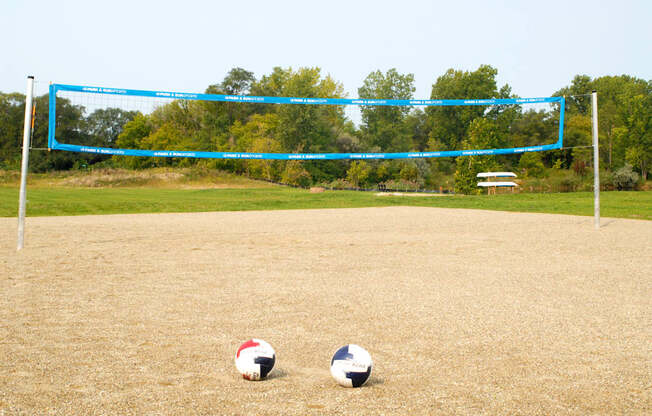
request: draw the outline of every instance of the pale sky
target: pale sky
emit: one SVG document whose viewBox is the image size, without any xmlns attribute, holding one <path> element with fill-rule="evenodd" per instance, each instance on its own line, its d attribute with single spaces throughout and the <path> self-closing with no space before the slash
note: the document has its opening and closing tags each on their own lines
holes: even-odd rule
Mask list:
<svg viewBox="0 0 652 416">
<path fill-rule="evenodd" d="M 652 76 L 652 0 L 628 1 L 527 1 L 433 1 L 393 0 L 265 1 L 253 0 L 209 1 L 187 0 L 180 1 L 2 0 L 0 4 L 0 92 L 25 92 L 26 75 L 34 75 L 37 81 L 36 95 L 46 94 L 48 82 L 138 89 L 201 92 L 210 84 L 219 83 L 232 67 L 241 67 L 253 72 L 257 78 L 270 73 L 274 66 L 288 67 L 317 66 L 343 84 L 349 98 L 357 98 L 357 90 L 370 72 L 395 68 L 400 72 L 415 74 L 416 99 L 429 98 L 432 84 L 449 68 L 474 71 L 481 63 L 497 67 L 499 87 L 508 82 L 520 97 L 548 96 L 558 89 L 569 84 L 575 74 L 586 74 L 592 77 L 626 74 L 649 80 Z"/>
</svg>

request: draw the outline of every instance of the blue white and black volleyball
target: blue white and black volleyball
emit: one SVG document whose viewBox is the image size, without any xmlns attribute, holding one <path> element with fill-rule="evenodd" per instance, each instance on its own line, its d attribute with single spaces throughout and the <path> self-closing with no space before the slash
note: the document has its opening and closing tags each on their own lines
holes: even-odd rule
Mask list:
<svg viewBox="0 0 652 416">
<path fill-rule="evenodd" d="M 251 339 L 242 344 L 237 351 L 235 358 L 235 364 L 238 371 L 245 379 L 254 381 L 264 379 L 272 369 L 275 363 L 275 352 L 271 345 L 264 341 L 259 339 Z"/>
<path fill-rule="evenodd" d="M 341 385 L 345 387 L 360 387 L 367 381 L 371 374 L 372 368 L 372 360 L 370 355 L 366 350 L 359 346 L 354 344 L 349 344 L 339 349 L 334 355 L 331 361 L 331 373 L 334 379 Z"/>
</svg>

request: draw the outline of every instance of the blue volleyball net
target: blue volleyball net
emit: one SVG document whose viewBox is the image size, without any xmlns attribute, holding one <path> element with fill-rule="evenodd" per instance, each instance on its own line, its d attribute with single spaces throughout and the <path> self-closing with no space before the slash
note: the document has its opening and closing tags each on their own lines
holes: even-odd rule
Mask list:
<svg viewBox="0 0 652 416">
<path fill-rule="evenodd" d="M 498 99 L 455 99 L 433 100 L 369 99 L 286 97 L 227 95 L 139 90 L 57 84 L 51 84 L 49 91 L 49 124 L 48 149 L 107 155 L 153 157 L 275 160 L 402 159 L 514 154 L 559 149 L 563 147 L 564 112 L 565 102 L 563 97 L 520 98 Z M 480 106 L 488 109 L 499 106 L 516 106 L 547 111 L 556 107 L 559 115 L 557 136 L 550 143 L 531 146 L 487 149 L 399 152 L 389 153 L 266 153 L 223 151 L 198 151 L 183 149 L 151 149 L 114 147 L 107 144 L 107 140 L 101 141 L 101 145 L 88 134 L 78 134 L 80 128 L 57 129 L 64 114 L 59 114 L 65 106 L 72 107 L 83 117 L 94 120 L 94 125 L 108 125 L 116 120 L 106 120 L 116 114 L 110 110 L 119 110 L 118 115 L 142 113 L 149 114 L 162 107 L 178 101 L 196 101 L 230 103 L 341 106 L 397 106 L 420 107 Z M 113 126 L 118 129 L 125 126 Z"/>
</svg>

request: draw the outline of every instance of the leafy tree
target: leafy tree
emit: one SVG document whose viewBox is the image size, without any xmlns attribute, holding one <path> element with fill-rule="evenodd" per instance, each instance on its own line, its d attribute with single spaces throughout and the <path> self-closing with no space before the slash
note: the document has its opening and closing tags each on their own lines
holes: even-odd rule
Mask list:
<svg viewBox="0 0 652 416">
<path fill-rule="evenodd" d="M 190 135 L 198 131 L 202 128 L 202 123 L 203 119 L 202 114 L 203 109 L 200 103 L 196 101 L 182 100 L 175 100 L 154 110 L 149 117 L 155 129 L 159 128 L 165 125 L 172 126 L 181 133 Z"/>
<path fill-rule="evenodd" d="M 409 161 L 415 165 L 417 172 L 417 176 L 415 182 L 420 185 L 422 185 L 431 178 L 432 174 L 431 164 L 427 160 L 423 159 L 414 159 L 414 160 Z"/>
<path fill-rule="evenodd" d="M 514 146 L 510 139 L 510 133 L 514 124 L 523 117 L 521 105 L 509 105 L 498 105 L 490 106 L 486 111 L 484 117 L 495 121 L 497 129 L 500 133 L 499 136 L 500 140 L 494 145 L 502 147 Z M 496 98 L 502 99 L 513 98 L 517 98 L 517 96 L 513 94 L 510 85 L 504 85 L 498 92 Z"/>
<path fill-rule="evenodd" d="M 544 173 L 544 166 L 542 162 L 541 152 L 526 152 L 521 155 L 518 166 L 520 172 L 526 177 L 542 177 Z"/>
<path fill-rule="evenodd" d="M 5 94 L 0 92 L 0 163 L 9 166 L 18 166 L 21 155 L 22 141 L 22 125 L 24 114 L 25 96 L 18 93 Z"/>
<path fill-rule="evenodd" d="M 201 134 L 204 108 L 200 102 L 194 101 L 176 100 L 154 110 L 147 118 L 151 130 L 149 135 L 138 140 L 139 149 L 158 150 L 199 151 L 210 150 L 211 145 L 206 136 Z M 139 162 L 143 167 L 150 166 L 164 166 L 189 165 L 197 162 L 193 159 L 156 158 L 146 162 Z"/>
<path fill-rule="evenodd" d="M 632 166 L 626 163 L 623 167 L 615 171 L 613 176 L 613 180 L 615 185 L 618 190 L 634 189 L 639 179 L 639 177 L 637 173 L 633 171 Z"/>
<path fill-rule="evenodd" d="M 489 65 L 482 65 L 474 72 L 450 69 L 442 76 L 438 77 L 436 82 L 432 85 L 431 99 L 467 99 L 498 98 L 510 92 L 509 87 L 505 86 L 499 92 L 495 78 L 498 71 Z M 468 131 L 473 121 L 484 116 L 487 109 L 482 106 L 444 106 L 440 107 L 429 107 L 427 111 L 430 127 L 429 150 L 452 150 L 459 149 L 462 143 L 468 135 Z"/>
<path fill-rule="evenodd" d="M 256 138 L 268 138 L 276 140 L 275 137 L 278 127 L 279 121 L 278 115 L 273 113 L 263 115 L 257 114 L 253 115 L 249 121 L 245 124 L 237 122 L 230 128 L 230 133 L 232 146 L 230 150 L 241 152 L 252 152 L 254 147 L 253 143 Z M 273 147 L 280 147 L 280 142 L 279 145 Z"/>
<path fill-rule="evenodd" d="M 390 167 L 390 163 L 388 162 L 382 161 L 378 166 L 376 170 L 376 179 L 380 182 L 384 182 L 390 179 L 391 177 Z"/>
<path fill-rule="evenodd" d="M 253 73 L 242 68 L 238 67 L 231 69 L 220 84 L 215 84 L 208 87 L 206 91 L 210 94 L 241 95 L 249 95 L 252 87 L 256 80 Z M 215 115 L 222 114 L 226 117 L 226 122 L 228 126 L 232 125 L 235 121 L 246 122 L 247 118 L 258 110 L 257 105 L 249 103 L 216 102 L 209 105 Z"/>
<path fill-rule="evenodd" d="M 520 107 L 513 106 L 454 106 L 430 107 L 426 110 L 429 135 L 427 148 L 432 151 L 458 150 L 468 145 L 469 129 L 474 120 L 484 118 L 492 120 L 495 131 L 495 147 L 504 147 L 510 138 L 509 134 L 515 121 L 520 117 Z M 496 82 L 497 70 L 489 65 L 481 65 L 476 71 L 465 71 L 450 69 L 436 80 L 432 87 L 431 99 L 463 99 L 508 98 L 513 97 L 509 86 L 505 85 L 499 89 Z M 431 171 L 438 171 L 449 174 L 458 169 L 457 163 L 449 159 L 430 161 Z"/>
<path fill-rule="evenodd" d="M 327 152 L 334 151 L 337 132 L 344 125 L 344 117 L 343 108 L 336 106 L 302 105 L 288 105 L 279 105 L 278 111 L 279 119 L 279 126 L 277 135 L 285 150 L 292 152 Z M 301 68 L 297 71 L 287 70 L 287 76 L 283 77 L 285 84 L 281 89 L 282 95 L 287 96 L 314 98 L 314 97 L 333 98 L 343 97 L 343 87 L 329 76 L 321 78 L 320 68 Z"/>
<path fill-rule="evenodd" d="M 242 152 L 265 153 L 279 153 L 283 151 L 280 142 L 274 137 L 278 127 L 278 116 L 272 112 L 264 115 L 256 114 L 252 115 L 248 122 L 243 125 L 238 121 L 231 127 L 230 132 L 233 142 L 233 150 Z M 270 180 L 279 180 L 283 166 L 283 162 L 276 160 L 250 160 L 248 161 L 242 161 L 249 176 L 260 177 Z"/>
<path fill-rule="evenodd" d="M 364 161 L 353 161 L 350 166 L 347 172 L 347 181 L 357 187 L 365 183 L 371 172 L 371 167 Z"/>
<path fill-rule="evenodd" d="M 238 95 L 245 95 L 249 93 L 251 87 L 255 81 L 255 77 L 253 73 L 237 66 L 236 68 L 231 69 L 220 85 L 225 94 Z"/>
<path fill-rule="evenodd" d="M 422 151 L 427 150 L 428 146 L 429 130 L 428 117 L 425 111 L 417 108 L 411 111 L 410 112 L 405 119 L 405 123 L 408 134 L 412 137 L 412 145 L 411 150 Z"/>
<path fill-rule="evenodd" d="M 399 174 L 400 178 L 406 181 L 411 182 L 418 182 L 419 171 L 414 161 L 408 161 L 403 163 Z"/>
<path fill-rule="evenodd" d="M 287 84 L 289 79 L 292 75 L 292 71 L 291 68 L 285 69 L 281 67 L 274 67 L 271 74 L 267 75 L 263 75 L 259 81 L 252 83 L 251 88 L 251 94 L 258 96 L 283 96 Z M 265 108 L 269 108 L 271 106 L 265 106 Z"/>
<path fill-rule="evenodd" d="M 361 151 L 361 145 L 360 141 L 355 132 L 355 128 L 351 122 L 347 121 L 343 127 L 333 132 L 336 137 L 335 141 L 336 151 L 342 153 L 352 153 Z"/>
<path fill-rule="evenodd" d="M 510 136 L 509 143 L 514 147 L 536 146 L 545 143 L 551 143 L 557 140 L 557 131 L 553 120 L 554 118 L 551 113 L 543 110 L 538 111 L 534 110 L 527 110 L 520 117 L 515 120 L 510 129 Z"/>
<path fill-rule="evenodd" d="M 275 137 L 281 144 L 283 151 L 288 152 L 307 152 L 311 153 L 334 152 L 338 147 L 338 141 L 343 135 L 350 134 L 353 130 L 345 118 L 343 108 L 339 106 L 313 105 L 288 105 L 270 106 L 270 108 L 280 117 Z M 294 72 L 291 68 L 286 69 L 276 68 L 270 76 L 265 76 L 251 88 L 258 95 L 276 95 L 314 98 L 315 97 L 338 98 L 344 95 L 342 85 L 334 80 L 329 76 L 322 77 L 320 68 L 301 68 Z M 301 165 L 309 174 L 313 181 L 326 182 L 345 175 L 346 165 L 341 162 L 311 161 Z"/>
<path fill-rule="evenodd" d="M 124 126 L 136 116 L 137 112 L 131 111 L 127 111 L 117 108 L 107 108 L 105 109 L 97 109 L 86 118 L 86 130 L 90 138 L 89 144 L 96 145 L 102 147 L 111 147 L 116 141 L 123 130 Z"/>
<path fill-rule="evenodd" d="M 259 111 L 264 107 L 239 103 L 223 103 L 177 100 L 157 109 L 149 115 L 140 117 L 120 141 L 141 149 L 261 152 L 327 152 L 336 150 L 338 137 L 347 140 L 355 129 L 347 123 L 342 108 L 331 106 L 266 106 L 267 111 Z M 226 93 L 243 94 L 252 91 L 266 95 L 276 94 L 306 97 L 338 97 L 343 95 L 343 87 L 328 76 L 322 78 L 319 68 L 302 68 L 297 71 L 275 68 L 273 73 L 257 82 L 251 73 L 240 68 L 233 68 L 221 84 L 212 85 L 206 90 L 210 93 Z M 216 166 L 250 174 L 278 178 L 283 167 L 281 163 L 236 160 L 214 162 Z M 344 173 L 342 163 L 314 163 L 301 165 L 302 169 L 308 169 L 314 178 Z M 147 163 L 130 161 L 134 166 L 163 165 L 177 165 L 179 160 L 166 158 Z M 146 135 L 139 135 L 135 133 L 145 133 L 144 125 L 148 125 Z M 182 163 L 194 163 L 188 159 Z"/>
<path fill-rule="evenodd" d="M 580 176 L 584 176 L 589 173 L 589 169 L 593 166 L 593 152 L 591 148 L 575 148 L 571 150 L 572 159 L 571 168 L 576 174 Z"/>
<path fill-rule="evenodd" d="M 472 194 L 478 194 L 482 191 L 477 187 L 477 174 L 484 171 L 492 171 L 498 169 L 498 164 L 495 156 L 464 156 L 456 158 L 455 187 L 455 193 Z M 498 128 L 493 120 L 479 118 L 471 122 L 469 130 L 469 139 L 464 141 L 463 145 L 465 149 L 481 149 L 494 147 L 499 140 Z"/>
<path fill-rule="evenodd" d="M 564 96 L 566 99 L 566 106 L 565 110 L 570 114 L 590 115 L 591 109 L 591 97 L 587 95 L 593 90 L 594 86 L 591 78 L 587 75 L 576 75 L 573 79 L 570 86 L 562 88 L 554 93 L 553 96 Z"/>
<path fill-rule="evenodd" d="M 564 147 L 570 148 L 580 146 L 592 146 L 592 122 L 590 116 L 578 114 L 571 114 L 565 119 Z M 573 153 L 573 149 L 562 149 L 550 153 L 549 157 L 561 160 L 564 167 L 567 168 L 573 164 L 573 156 L 582 154 L 577 152 Z"/>
<path fill-rule="evenodd" d="M 630 124 L 640 123 L 644 124 L 649 123 L 651 107 L 652 82 L 625 75 L 617 76 L 606 76 L 593 79 L 585 75 L 577 75 L 569 86 L 559 90 L 553 94 L 566 96 L 567 108 L 567 118 L 576 115 L 591 116 L 591 97 L 589 93 L 593 90 L 597 90 L 598 99 L 599 138 L 601 145 L 601 158 L 605 158 L 607 168 L 611 169 L 615 166 L 621 166 L 625 161 L 625 156 L 628 148 L 641 140 L 646 136 L 634 133 L 633 141 L 628 139 L 629 134 L 623 135 L 628 119 Z M 632 105 L 637 95 L 641 101 L 640 112 L 632 111 Z"/>
<path fill-rule="evenodd" d="M 83 106 L 72 104 L 69 99 L 59 98 L 56 104 L 56 134 L 59 139 L 67 143 L 83 145 L 89 143 L 91 139 L 88 133 L 86 121 L 84 116 L 85 110 Z M 67 170 L 73 168 L 73 166 L 88 165 L 107 160 L 109 156 L 98 154 L 35 150 L 30 153 L 30 171 L 39 172 L 54 170 Z M 32 144 L 32 148 L 43 149 L 47 147 L 48 139 L 49 105 L 48 94 L 33 99 L 36 106 Z M 24 112 L 24 102 L 22 106 Z"/>
<path fill-rule="evenodd" d="M 253 177 L 261 177 L 270 180 L 276 181 L 280 179 L 284 163 L 279 160 L 251 160 L 246 161 L 248 166 L 248 174 Z M 281 152 L 280 143 L 274 139 L 269 137 L 256 137 L 251 144 L 250 151 L 256 153 L 277 153 Z"/>
<path fill-rule="evenodd" d="M 363 139 L 367 148 L 374 151 L 397 152 L 402 152 L 414 149 L 411 132 L 405 122 L 411 107 L 403 106 L 361 106 L 362 123 L 361 130 Z M 358 90 L 359 97 L 363 99 L 411 99 L 415 90 L 413 74 L 402 75 L 395 69 L 391 69 L 384 74 L 380 71 L 375 71 L 368 75 L 363 84 Z"/>
<path fill-rule="evenodd" d="M 284 170 L 282 174 L 282 181 L 287 184 L 305 187 L 309 186 L 311 183 L 311 177 L 307 170 L 303 167 L 302 162 L 294 160 L 287 162 Z"/>
<path fill-rule="evenodd" d="M 617 142 L 619 154 L 624 150 L 624 158 L 627 163 L 636 166 L 644 180 L 647 180 L 648 167 L 652 161 L 652 93 L 631 96 L 626 99 L 622 110 L 623 120 L 623 125 L 615 136 L 619 138 Z"/>
<path fill-rule="evenodd" d="M 138 113 L 131 121 L 125 124 L 123 130 L 118 136 L 116 143 L 117 147 L 131 149 L 142 149 L 141 141 L 150 135 L 152 130 L 152 126 L 149 118 L 141 113 Z M 153 159 L 129 156 L 113 156 L 114 161 L 119 165 L 131 168 L 142 168 L 152 166 Z"/>
</svg>

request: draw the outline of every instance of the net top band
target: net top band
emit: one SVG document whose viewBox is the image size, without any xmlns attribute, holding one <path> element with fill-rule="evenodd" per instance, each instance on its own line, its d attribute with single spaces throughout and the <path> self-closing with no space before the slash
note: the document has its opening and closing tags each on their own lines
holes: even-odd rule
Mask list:
<svg viewBox="0 0 652 416">
<path fill-rule="evenodd" d="M 504 99 L 445 99 L 439 100 L 399 99 L 367 99 L 291 97 L 254 96 L 192 93 L 161 91 L 138 90 L 61 84 L 51 84 L 54 91 L 66 91 L 84 93 L 147 97 L 160 98 L 223 102 L 258 103 L 273 104 L 332 105 L 385 106 L 479 106 L 525 104 L 538 103 L 552 103 L 561 102 L 563 97 L 508 98 Z"/>
</svg>

